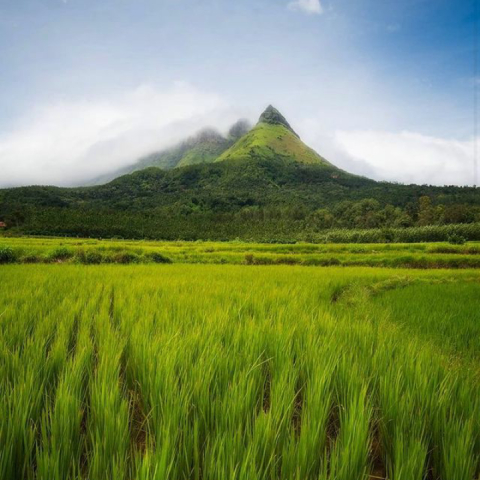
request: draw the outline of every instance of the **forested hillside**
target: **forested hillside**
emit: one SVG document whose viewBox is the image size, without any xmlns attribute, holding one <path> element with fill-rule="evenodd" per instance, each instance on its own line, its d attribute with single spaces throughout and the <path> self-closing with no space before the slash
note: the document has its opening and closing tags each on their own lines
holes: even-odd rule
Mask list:
<svg viewBox="0 0 480 480">
<path fill-rule="evenodd" d="M 106 237 L 119 236 L 130 238 L 201 239 L 230 239 L 238 237 L 249 239 L 293 239 L 303 232 L 315 232 L 334 227 L 367 228 L 471 222 L 480 220 L 479 193 L 474 188 L 411 186 L 381 183 L 340 172 L 333 173 L 329 167 L 291 162 L 281 159 L 262 161 L 253 158 L 247 161 L 232 160 L 213 164 L 197 165 L 168 171 L 152 168 L 122 177 L 104 186 L 69 189 L 50 187 L 29 187 L 0 191 L 0 215 L 10 228 L 20 232 L 35 234 L 89 235 Z"/>
<path fill-rule="evenodd" d="M 304 144 L 279 112 L 269 106 L 257 126 L 241 138 L 214 162 L 205 162 L 167 170 L 152 167 L 120 177 L 105 185 L 79 188 L 31 187 L 0 190 L 0 221 L 7 223 L 7 231 L 34 234 L 170 239 L 207 239 L 224 240 L 238 238 L 265 241 L 291 241 L 315 237 L 316 233 L 335 228 L 364 229 L 469 223 L 480 222 L 480 195 L 477 189 L 469 187 L 402 185 L 375 181 L 347 173 L 334 166 Z"/>
</svg>

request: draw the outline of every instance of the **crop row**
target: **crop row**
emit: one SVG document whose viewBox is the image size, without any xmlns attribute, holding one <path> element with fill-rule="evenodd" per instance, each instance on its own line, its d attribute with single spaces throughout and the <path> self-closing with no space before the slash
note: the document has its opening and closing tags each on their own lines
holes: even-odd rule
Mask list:
<svg viewBox="0 0 480 480">
<path fill-rule="evenodd" d="M 478 473 L 480 452 L 480 390 L 474 373 L 460 363 L 456 365 L 422 338 L 405 334 L 385 312 L 370 309 L 368 302 L 332 301 L 332 295 L 342 285 L 366 281 L 350 271 L 334 270 L 328 275 L 308 270 L 202 266 L 136 267 L 10 266 L 2 268 L 3 309 L 0 322 L 0 478 L 124 479 L 328 479 L 349 480 L 367 478 L 369 474 L 395 480 L 422 480 L 427 475 L 444 480 L 473 480 Z"/>
<path fill-rule="evenodd" d="M 225 244 L 215 243 L 133 242 L 53 239 L 10 238 L 0 240 L 0 263 L 67 263 L 86 264 L 185 263 L 203 263 L 265 265 L 346 266 L 354 266 L 422 268 L 480 268 L 480 247 L 475 243 L 458 246 L 443 244 L 417 244 L 323 245 L 304 244 L 290 245 L 271 245 L 232 243 Z"/>
</svg>

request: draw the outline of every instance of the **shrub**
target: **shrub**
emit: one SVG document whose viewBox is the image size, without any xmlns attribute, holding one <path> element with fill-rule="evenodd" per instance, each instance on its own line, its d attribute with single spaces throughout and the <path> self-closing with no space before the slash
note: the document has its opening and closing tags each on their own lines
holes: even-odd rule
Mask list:
<svg viewBox="0 0 480 480">
<path fill-rule="evenodd" d="M 71 258 L 75 255 L 74 254 L 72 250 L 66 247 L 60 247 L 53 250 L 53 251 L 48 254 L 48 259 L 51 261 L 63 261 Z"/>
<path fill-rule="evenodd" d="M 123 252 L 115 255 L 113 258 L 114 263 L 124 264 L 137 263 L 138 263 L 140 259 L 138 255 L 134 253 L 130 252 Z"/>
<path fill-rule="evenodd" d="M 453 233 L 448 236 L 448 241 L 450 244 L 457 245 L 461 245 L 465 244 L 466 240 L 465 237 L 462 236 L 456 233 Z"/>
<path fill-rule="evenodd" d="M 169 258 L 158 252 L 153 252 L 148 255 L 149 259 L 155 263 L 172 263 L 172 260 Z"/>
<path fill-rule="evenodd" d="M 27 254 L 29 255 L 26 255 L 21 258 L 21 262 L 24 263 L 28 264 L 39 263 L 43 261 L 42 257 L 38 255 L 31 254 Z"/>
<path fill-rule="evenodd" d="M 253 254 L 246 254 L 244 258 L 244 263 L 247 265 L 251 265 L 255 263 L 255 258 Z"/>
<path fill-rule="evenodd" d="M 15 261 L 16 260 L 16 256 L 12 248 L 8 246 L 3 246 L 5 247 L 0 247 L 0 264 L 5 263 L 11 263 Z"/>
<path fill-rule="evenodd" d="M 386 228 L 388 229 L 382 229 L 382 235 L 385 243 L 390 243 L 394 242 L 395 236 L 395 232 L 391 229 Z"/>
<path fill-rule="evenodd" d="M 83 264 L 98 264 L 102 263 L 103 259 L 102 255 L 100 253 L 93 251 L 88 251 L 82 250 L 78 252 L 77 257 L 78 261 Z"/>
<path fill-rule="evenodd" d="M 316 243 L 406 243 L 431 242 L 443 242 L 448 241 L 451 236 L 460 236 L 469 241 L 476 241 L 480 240 L 480 223 L 466 224 L 432 225 L 426 226 L 402 228 L 374 229 L 359 230 L 339 229 L 326 230 L 312 238 Z"/>
</svg>

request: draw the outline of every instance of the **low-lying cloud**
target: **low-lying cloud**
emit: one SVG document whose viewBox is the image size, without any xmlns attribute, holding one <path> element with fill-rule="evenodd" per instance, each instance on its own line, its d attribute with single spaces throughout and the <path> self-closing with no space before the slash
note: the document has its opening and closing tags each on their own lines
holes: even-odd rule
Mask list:
<svg viewBox="0 0 480 480">
<path fill-rule="evenodd" d="M 201 91 L 188 84 L 179 83 L 168 89 L 162 90 L 152 86 L 145 85 L 107 100 L 66 101 L 35 108 L 9 131 L 0 135 L 0 187 L 20 186 L 33 184 L 67 186 L 86 184 L 93 179 L 130 164 L 142 156 L 172 145 L 206 126 L 211 126 L 224 131 L 239 118 L 245 116 L 245 110 L 234 109 L 222 96 Z M 473 185 L 473 140 L 460 140 L 434 137 L 407 131 L 399 132 L 354 130 L 331 124 L 333 116 L 326 112 L 321 117 L 309 118 L 296 117 L 292 123 L 304 141 L 337 166 L 351 172 L 379 180 L 407 183 L 442 185 Z M 258 116 L 263 106 L 259 106 Z"/>
<path fill-rule="evenodd" d="M 36 184 L 61 185 L 65 186 L 81 184 L 95 177 L 132 163 L 141 156 L 171 145 L 207 125 L 222 129 L 238 119 L 238 115 L 219 95 L 202 92 L 187 84 L 179 83 L 164 91 L 146 84 L 109 100 L 68 101 L 47 105 L 34 109 L 29 115 L 18 122 L 15 128 L 0 135 L 0 187 Z"/>
<path fill-rule="evenodd" d="M 377 131 L 339 131 L 334 134 L 334 143 L 339 152 L 347 155 L 349 168 L 356 173 L 365 174 L 379 180 L 385 180 L 406 183 L 441 185 L 473 185 L 473 139 L 469 141 L 463 141 L 426 136 L 419 133 L 405 131 L 397 133 Z"/>
</svg>

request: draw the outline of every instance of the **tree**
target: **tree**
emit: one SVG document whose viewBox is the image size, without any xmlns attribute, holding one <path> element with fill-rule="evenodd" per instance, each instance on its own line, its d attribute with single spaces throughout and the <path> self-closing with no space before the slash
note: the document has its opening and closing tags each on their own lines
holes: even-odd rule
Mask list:
<svg viewBox="0 0 480 480">
<path fill-rule="evenodd" d="M 312 213 L 312 214 L 309 218 L 309 226 L 313 227 L 317 231 L 331 228 L 335 224 L 335 219 L 331 212 L 327 209 L 319 209 Z"/>
<path fill-rule="evenodd" d="M 430 197 L 426 196 L 419 197 L 418 221 L 416 222 L 421 226 L 429 225 L 433 224 L 435 219 L 434 210 Z"/>
</svg>

